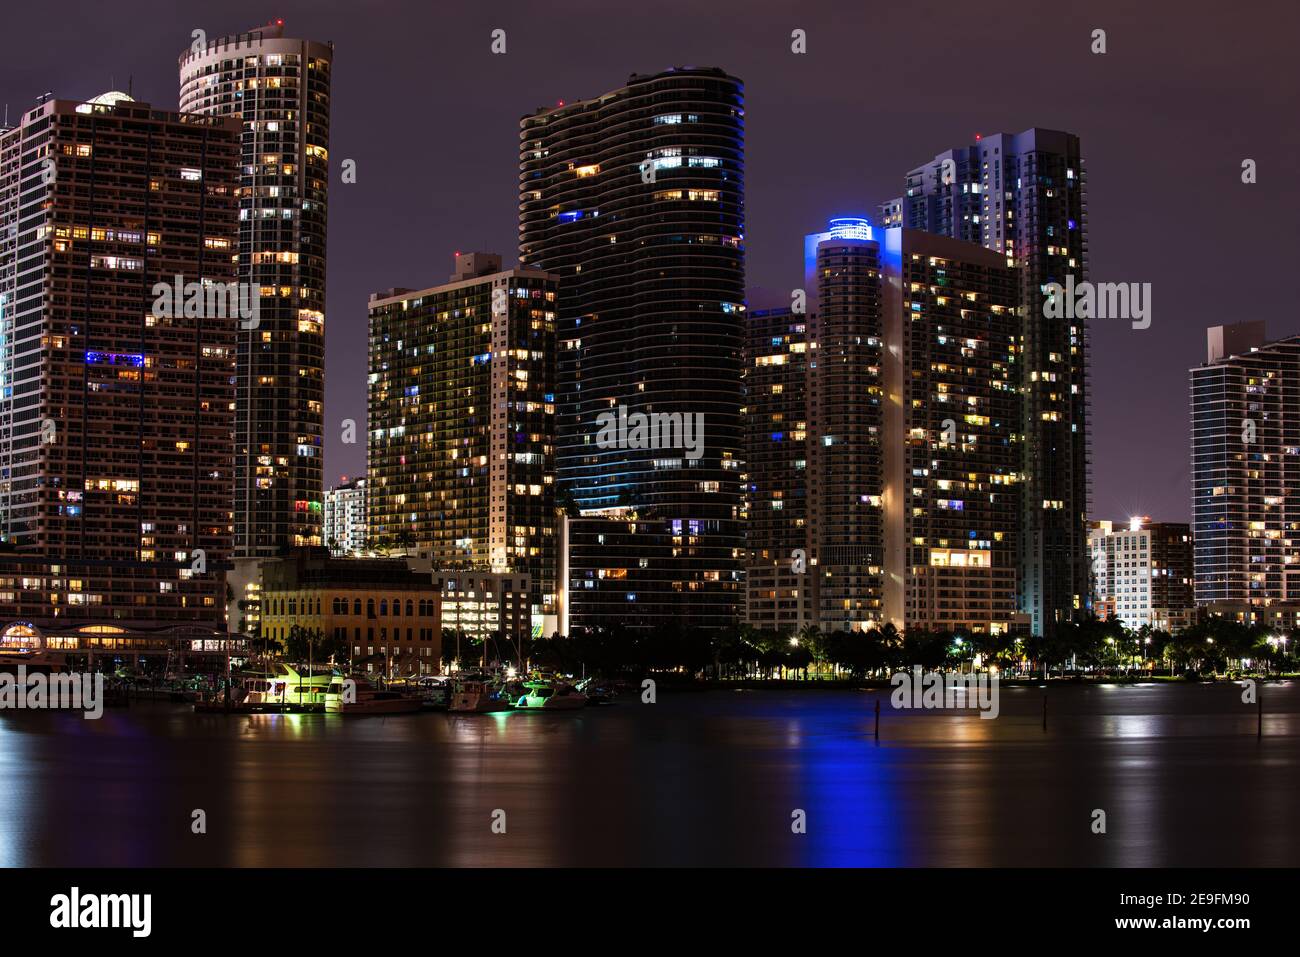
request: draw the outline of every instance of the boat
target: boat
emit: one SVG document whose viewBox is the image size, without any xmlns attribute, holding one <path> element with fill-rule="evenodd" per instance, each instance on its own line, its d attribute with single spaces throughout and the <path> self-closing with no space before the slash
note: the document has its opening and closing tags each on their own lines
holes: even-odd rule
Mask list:
<svg viewBox="0 0 1300 957">
<path fill-rule="evenodd" d="M 415 713 L 421 711 L 424 703 L 420 697 L 395 690 L 376 688 L 366 677 L 356 676 L 346 679 L 341 676 L 336 676 L 326 692 L 324 706 L 326 713 L 352 715 Z M 353 683 L 350 694 L 347 687 L 349 680 Z"/>
<path fill-rule="evenodd" d="M 486 713 L 510 710 L 512 700 L 505 694 L 501 684 L 487 677 L 474 676 L 453 678 L 448 704 L 448 711 L 460 713 Z"/>
<path fill-rule="evenodd" d="M 567 681 L 547 679 L 535 679 L 523 682 L 523 692 L 513 702 L 514 707 L 521 710 L 568 710 L 584 708 L 588 705 L 588 697 Z"/>
<path fill-rule="evenodd" d="M 594 678 L 585 678 L 574 686 L 586 696 L 588 706 L 594 706 L 612 703 L 616 699 L 618 692 L 612 684 L 596 682 Z"/>
<path fill-rule="evenodd" d="M 419 679 L 418 684 L 419 694 L 426 710 L 448 710 L 451 692 L 451 685 L 447 679 L 437 676 L 426 676 Z"/>
<path fill-rule="evenodd" d="M 195 693 L 195 711 L 229 711 L 241 713 L 280 712 L 319 712 L 324 710 L 327 689 L 338 678 L 332 671 L 316 674 L 302 674 L 289 664 L 277 663 L 272 671 L 240 674 L 228 700 L 223 689 L 218 689 L 206 694 Z"/>
<path fill-rule="evenodd" d="M 451 688 L 450 680 L 443 676 L 426 675 L 417 677 L 413 676 L 389 683 L 388 687 L 421 699 L 423 709 L 428 710 L 448 710 Z"/>
</svg>

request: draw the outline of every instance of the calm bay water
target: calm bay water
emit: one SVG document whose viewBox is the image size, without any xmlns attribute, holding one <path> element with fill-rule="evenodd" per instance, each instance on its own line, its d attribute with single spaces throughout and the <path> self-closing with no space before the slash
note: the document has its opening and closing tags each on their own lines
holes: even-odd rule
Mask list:
<svg viewBox="0 0 1300 957">
<path fill-rule="evenodd" d="M 242 866 L 716 865 L 1001 866 L 1033 865 L 1230 866 L 1300 864 L 1300 682 L 1262 685 L 1265 736 L 1257 740 L 1255 711 L 1235 685 L 1052 686 L 1047 731 L 1041 730 L 1041 688 L 1002 687 L 1000 718 L 982 721 L 975 712 L 894 712 L 886 692 L 778 691 L 662 693 L 654 706 L 630 697 L 615 705 L 572 713 L 371 717 L 196 715 L 181 705 L 137 704 L 92 721 L 61 713 L 0 713 L 0 864 L 7 866 L 207 865 Z M 1091 833 L 1092 810 L 1107 811 L 1107 835 Z M 191 811 L 206 811 L 207 834 L 191 834 Z M 807 834 L 790 831 L 795 808 L 807 813 Z M 874 741 L 872 708 L 882 700 L 882 737 Z M 505 811 L 506 834 L 493 834 L 490 825 L 495 810 Z"/>
</svg>

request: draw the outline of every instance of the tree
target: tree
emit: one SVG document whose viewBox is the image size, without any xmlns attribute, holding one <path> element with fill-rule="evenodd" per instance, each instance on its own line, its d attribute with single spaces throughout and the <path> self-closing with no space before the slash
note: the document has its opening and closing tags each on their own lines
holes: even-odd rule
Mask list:
<svg viewBox="0 0 1300 957">
<path fill-rule="evenodd" d="M 312 629 L 295 624 L 290 629 L 285 642 L 285 648 L 286 656 L 292 661 L 299 663 L 310 660 L 321 660 L 319 649 L 323 636 L 321 629 Z"/>
<path fill-rule="evenodd" d="M 555 504 L 556 510 L 571 518 L 579 517 L 581 513 L 576 500 L 569 489 L 565 488 L 560 490 L 556 493 Z"/>
</svg>

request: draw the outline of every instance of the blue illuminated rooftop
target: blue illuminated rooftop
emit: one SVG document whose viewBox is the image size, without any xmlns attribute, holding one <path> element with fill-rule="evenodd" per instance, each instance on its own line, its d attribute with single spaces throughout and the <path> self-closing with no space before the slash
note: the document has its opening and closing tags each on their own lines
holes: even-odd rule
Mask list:
<svg viewBox="0 0 1300 957">
<path fill-rule="evenodd" d="M 834 217 L 829 220 L 829 230 L 830 238 L 841 239 L 868 240 L 872 239 L 872 230 L 869 221 L 864 217 Z"/>
</svg>

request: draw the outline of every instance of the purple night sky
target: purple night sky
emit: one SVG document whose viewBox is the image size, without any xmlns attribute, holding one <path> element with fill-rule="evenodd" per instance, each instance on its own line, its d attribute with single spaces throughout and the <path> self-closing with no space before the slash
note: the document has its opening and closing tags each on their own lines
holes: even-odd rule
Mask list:
<svg viewBox="0 0 1300 957">
<path fill-rule="evenodd" d="M 365 444 L 341 445 L 341 420 L 364 421 L 366 406 L 366 303 L 369 292 L 397 285 L 423 287 L 447 280 L 455 250 L 516 251 L 517 123 L 536 106 L 597 95 L 641 74 L 677 65 L 719 66 L 747 82 L 748 280 L 752 307 L 789 302 L 789 289 L 802 284 L 801 239 L 835 214 L 875 213 L 877 202 L 899 195 L 906 170 L 981 133 L 1014 132 L 1036 125 L 1079 133 L 1088 167 L 1091 280 L 1152 283 L 1153 322 L 1145 332 L 1113 319 L 1092 325 L 1092 425 L 1094 518 L 1147 514 L 1160 521 L 1189 518 L 1187 368 L 1203 360 L 1205 326 L 1267 318 L 1270 338 L 1300 332 L 1292 295 L 1300 202 L 1294 38 L 1300 30 L 1300 8 L 1291 3 L 1094 2 L 1087 11 L 1038 2 L 779 3 L 750 0 L 440 4 L 379 0 L 198 4 L 126 1 L 8 7 L 0 40 L 0 102 L 9 104 L 11 121 L 43 92 L 81 100 L 132 81 L 135 98 L 174 110 L 178 99 L 176 59 L 200 27 L 212 38 L 284 17 L 287 35 L 335 41 L 327 331 L 326 481 L 364 472 Z M 490 54 L 490 32 L 507 30 L 507 55 Z M 1089 52 L 1092 29 L 1107 30 L 1107 54 Z M 1244 158 L 1258 161 L 1258 184 L 1240 182 Z M 789 52 L 794 28 L 807 31 L 807 55 Z M 357 184 L 339 182 L 342 160 L 357 161 Z"/>
</svg>

